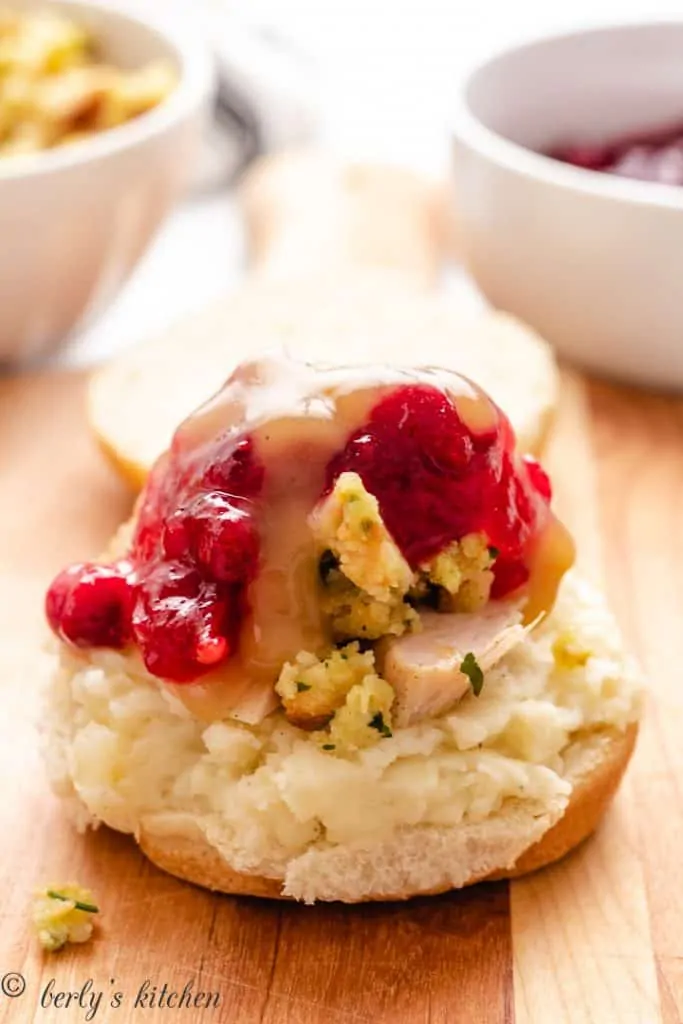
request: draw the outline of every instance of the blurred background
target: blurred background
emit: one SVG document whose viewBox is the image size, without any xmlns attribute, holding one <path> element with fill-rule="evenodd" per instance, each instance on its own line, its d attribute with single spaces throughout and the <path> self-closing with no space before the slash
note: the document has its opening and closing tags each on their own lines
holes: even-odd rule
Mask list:
<svg viewBox="0 0 683 1024">
<path fill-rule="evenodd" d="M 169 19 L 186 19 L 206 41 L 207 60 L 214 60 L 219 84 L 219 101 L 198 172 L 191 187 L 163 227 L 119 297 L 97 322 L 79 335 L 59 360 L 80 363 L 99 359 L 158 331 L 184 313 L 197 308 L 239 279 L 243 264 L 242 234 L 231 189 L 240 168 L 258 152 L 313 138 L 345 156 L 396 161 L 435 177 L 443 174 L 448 167 L 449 145 L 448 125 L 458 81 L 470 66 L 494 50 L 538 33 L 647 16 L 651 19 L 683 15 L 683 0 L 655 7 L 650 0 L 575 0 L 570 5 L 536 0 L 451 2 L 440 0 L 292 0 L 188 0 L 176 5 L 156 0 L 130 0 L 125 6 Z M 475 290 L 455 269 L 448 282 L 468 301 L 476 302 Z"/>
</svg>

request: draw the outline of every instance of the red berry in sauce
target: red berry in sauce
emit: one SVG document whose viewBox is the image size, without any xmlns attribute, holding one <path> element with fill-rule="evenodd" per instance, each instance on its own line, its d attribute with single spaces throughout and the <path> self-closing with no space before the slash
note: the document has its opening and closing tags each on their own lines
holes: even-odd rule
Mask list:
<svg viewBox="0 0 683 1024">
<path fill-rule="evenodd" d="M 59 634 L 63 612 L 68 598 L 85 568 L 85 564 L 77 563 L 60 572 L 53 580 L 46 594 L 45 601 L 45 612 L 48 623 L 55 633 Z"/>
<path fill-rule="evenodd" d="M 128 565 L 100 565 L 85 563 L 75 565 L 59 574 L 52 583 L 46 595 L 45 610 L 50 626 L 61 638 L 78 647 L 102 647 L 123 648 L 130 639 L 130 619 L 132 610 L 133 594 L 132 586 L 126 572 Z"/>
<path fill-rule="evenodd" d="M 552 486 L 548 475 L 537 460 L 531 456 L 527 455 L 523 457 L 523 462 L 526 468 L 530 482 L 539 494 L 549 503 L 552 497 Z"/>
<path fill-rule="evenodd" d="M 228 454 L 223 454 L 219 449 L 203 472 L 202 482 L 207 490 L 220 490 L 227 493 L 253 499 L 260 493 L 264 480 L 264 468 L 255 455 L 253 443 L 250 437 L 245 437 L 235 444 L 230 439 L 224 446 Z"/>
<path fill-rule="evenodd" d="M 203 579 L 197 570 L 178 562 L 162 562 L 149 572 L 136 588 L 136 599 L 132 617 L 133 632 L 148 671 L 157 676 L 180 683 L 190 682 L 215 667 L 229 656 L 238 600 L 231 592 Z"/>
<path fill-rule="evenodd" d="M 249 502 L 215 491 L 200 494 L 169 517 L 164 527 L 162 541 L 165 554 L 170 558 L 190 557 L 213 580 L 233 584 L 244 583 L 255 576 L 258 561 L 259 539 Z"/>
<path fill-rule="evenodd" d="M 207 450 L 202 446 L 196 451 L 185 452 L 175 441 L 170 452 L 156 463 L 145 488 L 144 497 L 138 510 L 137 523 L 133 539 L 132 554 L 136 562 L 145 563 L 163 558 L 166 542 L 165 525 L 177 511 L 182 510 L 204 492 L 222 492 L 226 497 L 235 496 L 239 499 L 255 499 L 263 487 L 264 468 L 256 456 L 251 438 L 243 438 L 237 441 L 229 437 L 224 439 L 220 438 Z M 180 557 L 182 540 L 180 534 L 176 542 L 170 541 L 172 557 Z"/>
<path fill-rule="evenodd" d="M 141 651 L 145 665 L 152 674 L 181 683 L 196 679 L 225 660 L 236 646 L 238 620 L 245 607 L 244 590 L 257 571 L 260 542 L 251 504 L 263 485 L 264 470 L 255 455 L 251 439 L 219 438 L 208 448 L 186 451 L 176 444 L 154 466 L 140 504 L 129 559 L 114 566 L 75 566 L 59 575 L 46 597 L 46 614 L 53 629 L 65 639 L 80 646 L 122 647 L 132 635 Z M 136 578 L 135 593 L 129 580 L 134 570 Z"/>
</svg>

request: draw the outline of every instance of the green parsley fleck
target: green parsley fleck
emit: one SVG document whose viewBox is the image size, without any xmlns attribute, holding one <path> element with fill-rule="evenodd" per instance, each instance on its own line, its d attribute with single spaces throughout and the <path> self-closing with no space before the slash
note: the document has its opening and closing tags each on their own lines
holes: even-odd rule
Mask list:
<svg viewBox="0 0 683 1024">
<path fill-rule="evenodd" d="M 80 901 L 74 899 L 74 908 L 89 913 L 99 913 L 99 907 L 93 904 Z M 53 890 L 47 890 L 47 896 L 51 898 L 67 902 L 71 902 L 71 897 Z"/>
<path fill-rule="evenodd" d="M 364 535 L 368 536 L 372 533 L 374 525 L 372 519 L 365 518 L 360 521 L 361 530 Z"/>
<path fill-rule="evenodd" d="M 493 561 L 499 557 L 500 553 L 499 549 L 494 546 L 488 546 L 488 553 L 492 561 Z"/>
<path fill-rule="evenodd" d="M 472 652 L 468 652 L 465 656 L 460 666 L 460 671 L 469 678 L 474 695 L 478 697 L 482 690 L 484 682 L 484 675 L 482 670 L 477 661 L 475 656 Z"/>
<path fill-rule="evenodd" d="M 296 685 L 297 692 L 303 692 L 308 691 L 312 688 L 311 685 L 304 682 L 300 680 L 297 680 Z"/>
<path fill-rule="evenodd" d="M 383 738 L 390 738 L 393 734 L 391 730 L 385 721 L 382 712 L 377 712 L 371 719 L 368 726 L 378 731 Z"/>
<path fill-rule="evenodd" d="M 323 744 L 322 747 L 323 750 L 332 750 L 336 749 L 335 744 Z"/>
</svg>

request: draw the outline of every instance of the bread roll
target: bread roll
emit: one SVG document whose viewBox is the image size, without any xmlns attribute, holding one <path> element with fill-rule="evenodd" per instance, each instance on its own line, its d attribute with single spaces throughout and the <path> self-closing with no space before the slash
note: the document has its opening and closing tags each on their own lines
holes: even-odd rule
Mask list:
<svg viewBox="0 0 683 1024">
<path fill-rule="evenodd" d="M 177 424 L 213 394 L 240 361 L 266 351 L 285 350 L 306 360 L 333 363 L 384 363 L 438 365 L 461 372 L 478 382 L 508 414 L 522 449 L 537 454 L 542 447 L 557 402 L 559 382 L 557 368 L 550 348 L 537 334 L 507 315 L 493 312 L 466 315 L 450 301 L 397 284 L 391 271 L 352 273 L 343 280 L 336 274 L 287 282 L 253 283 L 180 323 L 161 336 L 126 353 L 96 372 L 89 387 L 88 418 L 102 449 L 131 485 L 139 489 L 156 458 L 168 445 Z"/>
</svg>

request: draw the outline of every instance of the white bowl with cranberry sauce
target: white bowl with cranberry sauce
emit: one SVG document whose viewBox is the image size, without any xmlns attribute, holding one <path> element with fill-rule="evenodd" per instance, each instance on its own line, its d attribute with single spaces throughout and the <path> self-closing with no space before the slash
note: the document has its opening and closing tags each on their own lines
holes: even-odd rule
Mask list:
<svg viewBox="0 0 683 1024">
<path fill-rule="evenodd" d="M 683 389 L 683 32 L 683 22 L 654 22 L 603 27 L 533 41 L 493 57 L 466 76 L 453 121 L 455 194 L 465 261 L 485 297 L 494 305 L 520 316 L 543 334 L 563 355 L 592 371 L 651 386 Z M 630 174 L 649 176 L 657 180 L 639 180 Z"/>
<path fill-rule="evenodd" d="M 125 69 L 137 69 L 161 60 L 174 69 L 177 80 L 167 97 L 149 111 L 117 127 L 102 130 L 76 143 L 29 154 L 0 157 L 0 364 L 29 362 L 50 352 L 110 304 L 134 268 L 154 234 L 189 179 L 199 147 L 212 84 L 212 68 L 203 41 L 182 22 L 150 4 L 139 4 L 129 13 L 132 4 L 105 0 L 42 2 L 30 0 L 3 0 L 3 7 L 21 12 L 45 8 L 62 12 L 92 35 L 99 59 Z"/>
</svg>

